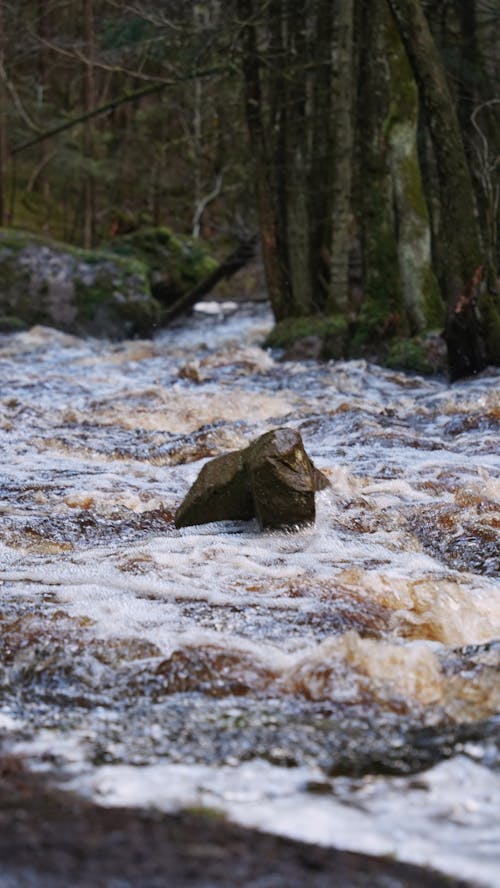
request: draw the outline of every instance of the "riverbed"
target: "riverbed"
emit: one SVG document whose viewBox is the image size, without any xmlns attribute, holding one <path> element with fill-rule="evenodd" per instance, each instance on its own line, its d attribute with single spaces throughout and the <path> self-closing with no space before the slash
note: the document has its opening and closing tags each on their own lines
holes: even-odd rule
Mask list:
<svg viewBox="0 0 500 888">
<path fill-rule="evenodd" d="M 207 810 L 246 826 L 305 841 L 422 864 L 485 886 L 500 886 L 500 680 L 500 375 L 497 368 L 458 384 L 386 370 L 366 362 L 284 361 L 261 345 L 273 321 L 266 304 L 204 303 L 188 318 L 150 340 L 117 343 L 80 339 L 45 327 L 0 337 L 0 444 L 4 467 L 0 477 L 1 729 L 4 748 L 55 783 L 106 806 Z M 294 532 L 260 532 L 254 522 L 227 522 L 175 530 L 174 513 L 206 459 L 242 447 L 276 426 L 298 429 L 312 459 L 332 485 L 316 495 L 316 524 Z"/>
</svg>

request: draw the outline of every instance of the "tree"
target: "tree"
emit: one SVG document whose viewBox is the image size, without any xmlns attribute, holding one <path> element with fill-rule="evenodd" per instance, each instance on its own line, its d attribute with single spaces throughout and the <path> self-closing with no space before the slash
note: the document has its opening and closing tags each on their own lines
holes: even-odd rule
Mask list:
<svg viewBox="0 0 500 888">
<path fill-rule="evenodd" d="M 6 219 L 6 200 L 5 185 L 7 154 L 6 131 L 6 123 L 5 119 L 6 109 L 6 103 L 4 79 L 4 33 L 3 0 L 0 0 L 0 226 L 4 226 Z"/>
<path fill-rule="evenodd" d="M 432 142 L 439 180 L 441 220 L 440 235 L 444 242 L 445 260 L 440 283 L 447 302 L 445 333 L 448 349 L 448 360 L 451 378 L 455 379 L 482 370 L 490 362 L 500 364 L 500 318 L 498 301 L 484 286 L 486 258 L 481 242 L 481 235 L 475 212 L 474 192 L 458 119 L 441 60 L 419 0 L 387 0 L 401 35 L 419 90 L 419 94 Z"/>
</svg>

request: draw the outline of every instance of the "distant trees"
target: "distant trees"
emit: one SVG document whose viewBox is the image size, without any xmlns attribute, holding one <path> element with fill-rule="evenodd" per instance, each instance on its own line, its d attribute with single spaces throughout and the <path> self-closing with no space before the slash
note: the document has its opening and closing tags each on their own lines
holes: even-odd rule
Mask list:
<svg viewBox="0 0 500 888">
<path fill-rule="evenodd" d="M 445 329 L 451 377 L 459 377 L 500 361 L 500 311 L 497 279 L 500 262 L 500 73 L 499 32 L 500 14 L 491 0 L 234 0 L 189 4 L 176 0 L 160 4 L 147 0 L 0 0 L 0 219 L 2 223 L 46 230 L 61 238 L 90 246 L 139 224 L 170 224 L 189 233 L 238 238 L 259 229 L 268 290 L 277 322 L 307 329 L 307 319 L 335 340 L 329 354 L 379 356 L 390 351 L 391 343 L 411 341 L 431 330 Z"/>
<path fill-rule="evenodd" d="M 220 49 L 222 12 L 218 1 L 204 4 L 205 14 L 195 15 L 192 4 L 173 2 L 166 4 L 110 0 L 4 0 L 4 76 L 0 82 L 5 94 L 4 132 L 8 132 L 6 151 L 10 162 L 8 174 L 4 163 L 5 220 L 18 226 L 41 227 L 62 239 L 89 244 L 105 240 L 111 232 L 146 222 L 171 224 L 186 230 L 201 231 L 208 206 L 217 211 L 217 226 L 230 230 L 243 205 L 247 216 L 249 186 L 246 175 L 246 141 L 242 135 L 243 112 L 238 78 Z M 86 117 L 85 112 L 103 106 L 104 114 Z M 37 142 L 44 132 L 59 131 L 55 137 Z"/>
</svg>

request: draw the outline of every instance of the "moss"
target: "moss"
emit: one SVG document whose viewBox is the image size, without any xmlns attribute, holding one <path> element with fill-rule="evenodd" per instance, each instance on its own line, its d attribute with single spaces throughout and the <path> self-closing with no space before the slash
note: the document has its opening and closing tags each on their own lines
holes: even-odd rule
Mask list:
<svg viewBox="0 0 500 888">
<path fill-rule="evenodd" d="M 27 328 L 28 325 L 20 318 L 14 315 L 0 315 L 0 333 L 13 333 L 21 331 Z"/>
<path fill-rule="evenodd" d="M 227 820 L 227 815 L 224 810 L 216 807 L 205 805 L 200 803 L 199 805 L 194 805 L 188 806 L 184 809 L 186 813 L 194 817 L 217 822 L 221 822 Z"/>
<path fill-rule="evenodd" d="M 153 295 L 165 302 L 171 302 L 209 275 L 218 266 L 216 260 L 212 258 L 203 242 L 197 239 L 174 235 L 167 227 L 141 229 L 116 239 L 109 247 L 112 253 L 129 258 L 135 257 L 148 267 Z"/>
<path fill-rule="evenodd" d="M 130 300 L 120 304 L 115 307 L 116 314 L 121 318 L 128 323 L 130 329 L 134 335 L 144 337 L 151 336 L 152 332 L 161 325 L 161 306 L 153 297 L 146 302 L 143 300 Z"/>
<path fill-rule="evenodd" d="M 421 336 L 404 339 L 394 339 L 390 344 L 388 353 L 382 361 L 383 365 L 392 369 L 398 369 L 425 375 L 442 374 L 446 372 L 446 352 L 443 341 L 438 333 L 425 336 Z"/>
<path fill-rule="evenodd" d="M 406 120 L 408 113 L 408 108 L 415 106 L 418 100 L 418 92 L 409 61 L 401 40 L 398 29 L 387 7 L 385 13 L 384 41 L 387 49 L 387 58 L 389 66 L 391 84 L 393 89 L 390 110 L 384 129 L 384 135 L 388 137 L 391 125 L 397 122 L 402 118 Z"/>
<path fill-rule="evenodd" d="M 286 348 L 301 339 L 312 336 L 321 337 L 325 342 L 338 336 L 347 336 L 347 321 L 341 316 L 326 316 L 314 315 L 289 318 L 279 322 L 268 335 L 265 341 L 265 346 L 272 348 Z"/>
<path fill-rule="evenodd" d="M 75 277 L 75 296 L 78 313 L 78 322 L 92 328 L 103 324 L 109 331 L 109 335 L 131 335 L 149 336 L 160 321 L 160 307 L 157 301 L 150 296 L 148 276 L 145 266 L 137 260 L 128 260 L 114 256 L 109 259 L 105 253 L 105 261 L 96 271 L 94 280 Z"/>
<path fill-rule="evenodd" d="M 363 248 L 365 260 L 364 265 L 363 286 L 365 297 L 357 320 L 354 341 L 355 348 L 359 348 L 373 341 L 377 342 L 383 334 L 406 332 L 405 312 L 403 308 L 397 246 L 394 227 L 391 184 L 387 174 L 371 177 L 368 170 L 367 175 L 364 202 L 364 213 L 365 219 Z"/>
<path fill-rule="evenodd" d="M 366 348 L 372 346 L 379 347 L 382 340 L 389 338 L 394 335 L 405 331 L 406 325 L 402 308 L 389 298 L 382 281 L 372 273 L 370 279 L 372 286 L 371 291 L 363 303 L 358 317 L 355 324 L 353 335 L 350 342 L 350 357 L 359 357 L 364 355 Z M 391 312 L 391 302 L 394 304 Z"/>
<path fill-rule="evenodd" d="M 487 293 L 480 302 L 480 308 L 483 319 L 484 338 L 486 343 L 487 361 L 495 366 L 500 366 L 500 306 L 498 301 L 492 293 Z"/>
<path fill-rule="evenodd" d="M 414 212 L 415 218 L 420 224 L 421 229 L 420 234 L 428 228 L 428 212 L 422 186 L 421 174 L 416 151 L 413 152 L 401 160 L 401 170 L 405 185 L 405 196 L 406 200 Z"/>
<path fill-rule="evenodd" d="M 430 264 L 423 282 L 423 297 L 422 301 L 423 309 L 427 324 L 429 330 L 443 328 L 445 321 L 445 304 L 441 294 L 438 281 Z"/>
<path fill-rule="evenodd" d="M 135 257 L 119 256 L 105 250 L 85 250 L 24 232 L 0 229 L 0 311 L 5 315 L 19 317 L 25 325 L 44 323 L 72 332 L 115 337 L 149 335 L 160 320 L 160 307 L 151 295 L 148 270 L 145 264 Z"/>
</svg>

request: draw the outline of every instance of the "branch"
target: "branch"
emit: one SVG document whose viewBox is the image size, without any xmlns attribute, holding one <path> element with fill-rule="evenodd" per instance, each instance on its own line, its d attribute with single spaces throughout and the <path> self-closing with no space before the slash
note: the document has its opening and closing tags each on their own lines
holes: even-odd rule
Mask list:
<svg viewBox="0 0 500 888">
<path fill-rule="evenodd" d="M 236 272 L 247 264 L 255 255 L 256 237 L 252 237 L 238 245 L 237 249 L 221 262 L 213 272 L 190 291 L 184 294 L 171 306 L 167 309 L 162 319 L 163 325 L 168 325 L 174 318 L 190 309 L 194 304 L 211 291 L 220 280 L 232 277 Z"/>
<path fill-rule="evenodd" d="M 198 238 L 200 233 L 201 221 L 204 212 L 208 205 L 219 196 L 222 186 L 224 171 L 220 171 L 217 175 L 214 187 L 207 195 L 199 200 L 196 206 L 193 218 L 192 235 L 193 237 Z"/>
<path fill-rule="evenodd" d="M 29 115 L 24 106 L 14 85 L 9 79 L 3 63 L 0 60 L 0 78 L 4 83 L 6 88 L 10 94 L 13 101 L 20 115 L 24 120 L 28 127 L 34 131 L 40 133 L 41 131 L 41 127 L 37 125 Z"/>
<path fill-rule="evenodd" d="M 196 71 L 191 74 L 171 80 L 153 84 L 140 90 L 133 91 L 67 121 L 28 140 L 13 147 L 11 151 L 13 156 L 35 145 L 90 119 L 113 110 L 122 105 L 161 91 L 165 88 L 178 85 L 179 83 L 203 77 L 208 77 L 231 70 L 229 66 L 220 66 L 210 69 Z"/>
</svg>

